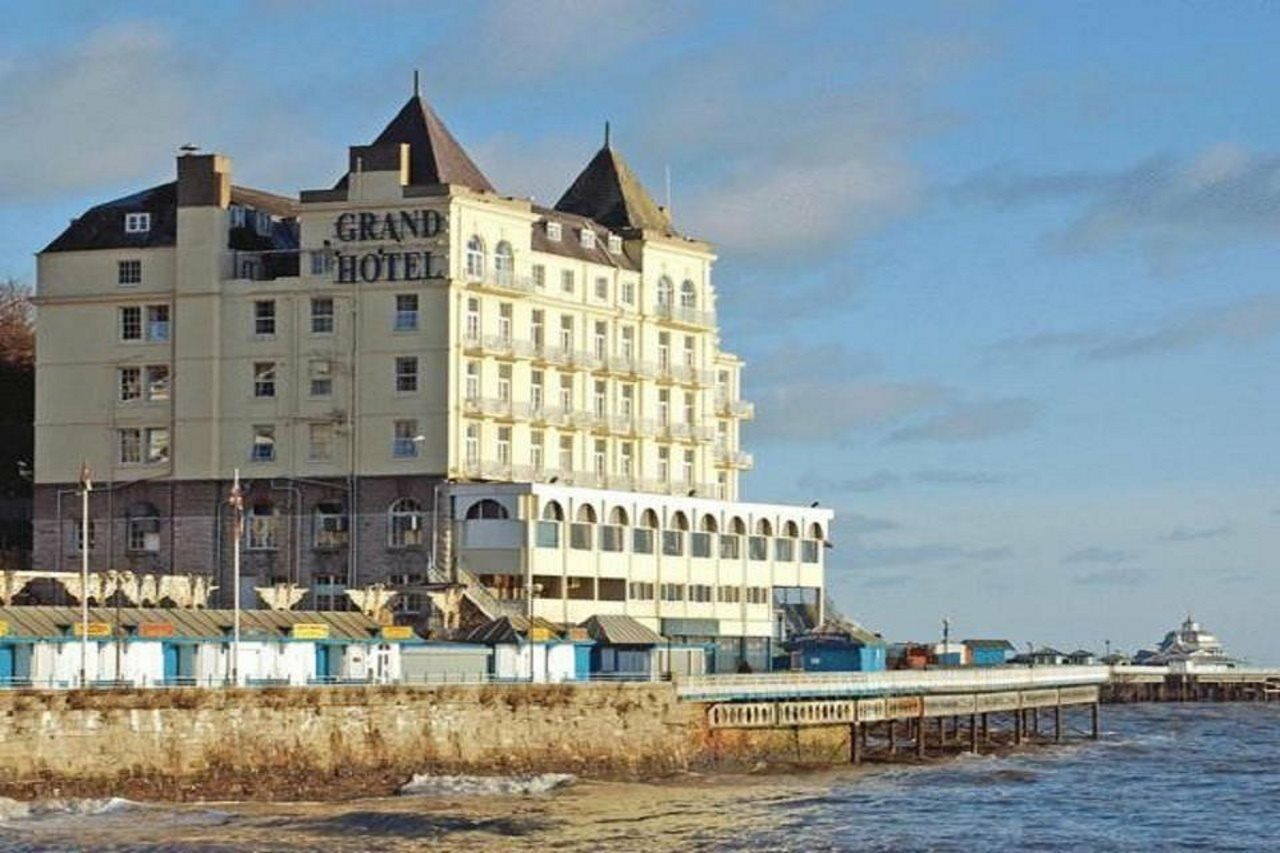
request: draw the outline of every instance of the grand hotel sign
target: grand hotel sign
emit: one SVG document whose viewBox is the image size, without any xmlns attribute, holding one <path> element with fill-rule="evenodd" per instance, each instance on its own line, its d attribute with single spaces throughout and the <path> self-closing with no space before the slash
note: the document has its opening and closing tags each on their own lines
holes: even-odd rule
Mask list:
<svg viewBox="0 0 1280 853">
<path fill-rule="evenodd" d="M 418 281 L 440 277 L 439 260 L 430 249 L 402 248 L 404 242 L 412 240 L 433 240 L 443 231 L 444 220 L 437 211 L 428 209 L 382 212 L 344 212 L 334 220 L 333 237 L 341 247 L 336 254 L 336 282 L 341 283 Z M 364 244 L 389 241 L 400 245 L 373 249 Z"/>
</svg>

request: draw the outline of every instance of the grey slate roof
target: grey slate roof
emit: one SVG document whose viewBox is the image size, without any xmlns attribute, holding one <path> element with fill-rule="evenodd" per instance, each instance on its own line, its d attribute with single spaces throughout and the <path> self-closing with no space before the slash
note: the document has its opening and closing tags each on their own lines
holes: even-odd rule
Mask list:
<svg viewBox="0 0 1280 853">
<path fill-rule="evenodd" d="M 524 616 L 502 616 L 480 625 L 470 631 L 462 638 L 462 642 L 491 645 L 496 644 L 508 644 L 520 642 L 526 638 L 532 627 L 545 628 L 555 637 L 560 637 L 562 633 L 560 627 L 541 617 L 536 617 L 532 620 Z"/>
<path fill-rule="evenodd" d="M 533 212 L 542 216 L 542 220 L 533 224 L 532 229 L 531 246 L 533 250 L 596 263 L 630 271 L 639 271 L 641 267 L 640 258 L 631 254 L 635 250 L 625 244 L 621 253 L 610 253 L 607 246 L 608 236 L 611 232 L 609 228 L 586 217 L 533 205 Z M 558 241 L 548 239 L 546 232 L 547 221 L 556 221 L 562 225 L 562 238 Z M 581 245 L 580 232 L 583 227 L 593 230 L 596 235 L 594 247 L 589 249 Z"/>
<path fill-rule="evenodd" d="M 669 218 L 657 205 L 619 154 L 607 143 L 596 154 L 556 204 L 555 210 L 587 217 L 613 229 L 649 229 L 672 234 Z"/>
<path fill-rule="evenodd" d="M 169 623 L 174 626 L 176 638 L 225 640 L 231 634 L 234 615 L 232 610 L 90 607 L 89 621 L 121 626 L 134 634 L 139 624 Z M 366 642 L 375 639 L 381 630 L 377 622 L 358 612 L 330 611 L 289 611 L 241 610 L 241 636 L 249 640 L 266 638 L 285 639 L 294 623 L 328 624 L 331 638 Z M 79 606 L 0 606 L 0 621 L 8 623 L 8 638 L 64 639 L 73 636 L 74 626 L 82 620 Z"/>
<path fill-rule="evenodd" d="M 495 192 L 494 188 L 426 101 L 420 95 L 414 94 L 374 141 L 375 146 L 397 143 L 409 145 L 409 182 L 411 186 L 442 184 L 459 185 L 482 191 Z M 336 189 L 345 187 L 348 179 L 345 175 L 338 183 Z"/>
<path fill-rule="evenodd" d="M 665 638 L 631 617 L 624 615 L 596 615 L 591 617 L 581 625 L 592 639 L 599 643 L 606 643 L 612 645 L 658 645 L 667 643 Z"/>
<path fill-rule="evenodd" d="M 993 639 L 967 639 L 962 641 L 962 645 L 974 649 L 1007 650 L 1012 650 L 1015 648 L 1012 643 L 1007 640 Z"/>
</svg>

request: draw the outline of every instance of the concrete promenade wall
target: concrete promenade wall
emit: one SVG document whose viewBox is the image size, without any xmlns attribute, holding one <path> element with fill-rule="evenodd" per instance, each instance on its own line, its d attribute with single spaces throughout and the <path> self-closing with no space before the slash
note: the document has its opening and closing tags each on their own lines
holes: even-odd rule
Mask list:
<svg viewBox="0 0 1280 853">
<path fill-rule="evenodd" d="M 671 684 L 593 684 L 589 685 L 458 685 L 419 687 L 352 687 L 243 690 L 0 691 L 0 795 L 16 797 L 117 795 L 138 798 L 237 798 L 304 799 L 389 794 L 415 773 L 571 772 L 590 777 L 640 777 L 694 769 L 749 767 L 759 761 L 830 762 L 848 755 L 847 727 L 795 731 L 711 731 L 707 726 L 704 705 L 677 701 Z"/>
</svg>

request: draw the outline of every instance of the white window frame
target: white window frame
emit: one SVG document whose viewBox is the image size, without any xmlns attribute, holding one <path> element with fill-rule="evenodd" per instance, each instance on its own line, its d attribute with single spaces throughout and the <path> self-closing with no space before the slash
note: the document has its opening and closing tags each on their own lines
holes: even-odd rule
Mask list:
<svg viewBox="0 0 1280 853">
<path fill-rule="evenodd" d="M 151 229 L 151 216 L 150 212 L 130 212 L 125 214 L 124 223 L 124 230 L 126 234 L 139 234 L 148 233 Z"/>
</svg>

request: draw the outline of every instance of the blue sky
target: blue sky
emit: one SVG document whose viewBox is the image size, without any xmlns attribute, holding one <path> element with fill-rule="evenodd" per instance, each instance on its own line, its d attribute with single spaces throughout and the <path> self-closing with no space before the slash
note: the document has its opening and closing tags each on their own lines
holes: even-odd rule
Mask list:
<svg viewBox="0 0 1280 853">
<path fill-rule="evenodd" d="M 409 94 L 411 68 L 422 68 L 425 93 L 500 190 L 552 202 L 599 145 L 603 120 L 613 121 L 615 143 L 659 199 L 669 166 L 676 225 L 719 246 L 717 284 L 726 346 L 749 359 L 748 388 L 761 413 L 745 436 L 758 461 L 745 483 L 749 499 L 820 501 L 841 511 L 829 576 L 839 606 L 893 638 L 933 638 L 944 615 L 960 634 L 1094 648 L 1151 644 L 1189 609 L 1248 657 L 1280 663 L 1280 638 L 1270 621 L 1280 594 L 1277 358 L 1280 342 L 1280 111 L 1274 104 L 1280 7 L 1262 3 L 629 3 L 276 3 L 8 4 L 0 66 L 0 276 L 33 277 L 32 255 L 88 204 L 171 178 L 174 149 L 187 141 L 232 155 L 238 183 L 285 191 L 326 185 L 340 173 L 347 145 L 369 141 Z"/>
</svg>

